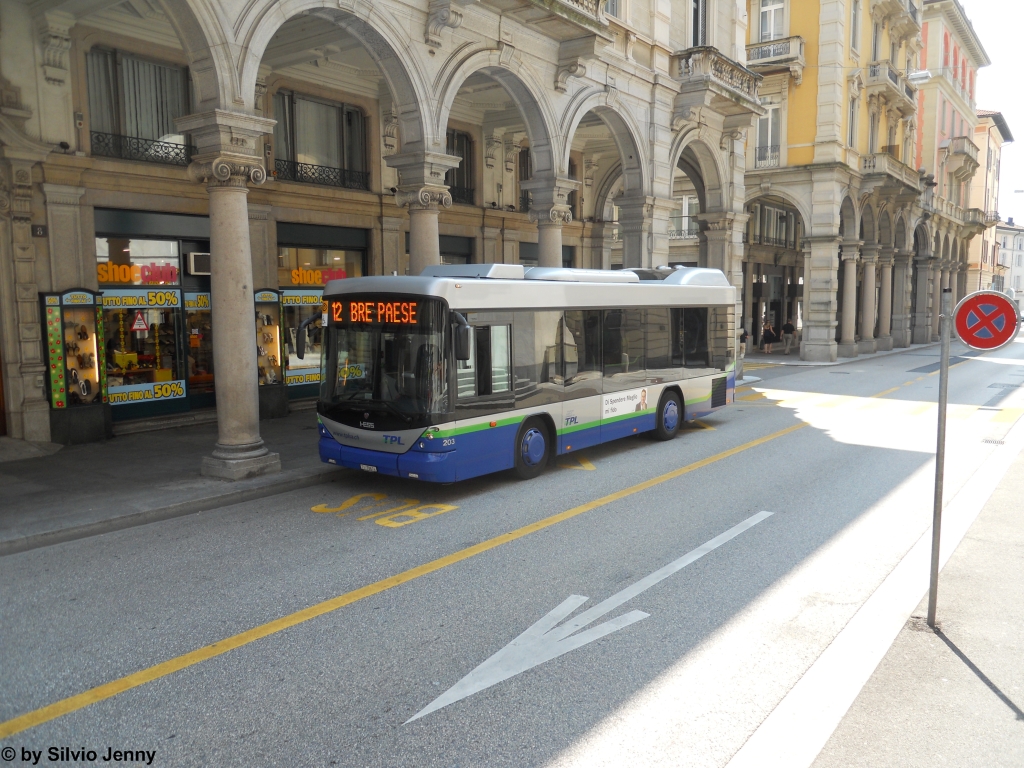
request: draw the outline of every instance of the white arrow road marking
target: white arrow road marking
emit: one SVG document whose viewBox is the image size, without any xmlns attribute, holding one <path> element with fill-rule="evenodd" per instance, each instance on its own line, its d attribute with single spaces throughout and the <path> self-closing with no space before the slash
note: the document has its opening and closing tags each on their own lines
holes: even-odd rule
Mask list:
<svg viewBox="0 0 1024 768">
<path fill-rule="evenodd" d="M 769 517 L 771 512 L 761 511 L 584 612 L 562 626 L 555 626 L 590 598 L 573 594 L 506 646 L 488 659 L 409 720 L 406 724 L 541 664 L 648 617 L 647 613 L 635 610 L 575 635 L 572 634 L 585 627 Z"/>
</svg>

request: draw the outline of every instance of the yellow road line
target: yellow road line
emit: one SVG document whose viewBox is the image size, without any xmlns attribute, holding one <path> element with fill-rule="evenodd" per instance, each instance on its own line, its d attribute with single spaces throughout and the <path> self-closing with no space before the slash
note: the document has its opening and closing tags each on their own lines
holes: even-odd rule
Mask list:
<svg viewBox="0 0 1024 768">
<path fill-rule="evenodd" d="M 796 431 L 808 425 L 800 423 L 642 482 L 429 562 L 266 623 L 207 646 L 195 650 L 0 723 L 0 739 L 8 737 L 215 657 L 310 620 L 473 557 L 603 506 L 656 486 Z"/>
</svg>

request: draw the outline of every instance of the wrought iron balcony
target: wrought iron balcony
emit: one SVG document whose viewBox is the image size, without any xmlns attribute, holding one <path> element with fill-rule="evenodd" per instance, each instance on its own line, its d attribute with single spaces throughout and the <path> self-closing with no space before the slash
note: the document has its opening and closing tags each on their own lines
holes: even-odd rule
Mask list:
<svg viewBox="0 0 1024 768">
<path fill-rule="evenodd" d="M 755 233 L 750 238 L 751 244 L 794 249 L 796 248 L 796 242 L 794 238 L 784 236 L 782 237 L 772 236 L 760 233 Z"/>
<path fill-rule="evenodd" d="M 690 109 L 701 106 L 709 106 L 718 113 L 728 116 L 763 114 L 764 110 L 760 105 L 757 92 L 762 76 L 726 57 L 713 47 L 701 46 L 672 53 L 673 75 L 682 83 L 676 102 L 676 114 L 689 114 Z"/>
<path fill-rule="evenodd" d="M 883 23 L 888 22 L 889 26 L 900 36 L 909 37 L 921 31 L 919 13 L 914 0 L 871 0 L 871 13 L 872 17 Z"/>
<path fill-rule="evenodd" d="M 903 73 L 887 60 L 871 62 L 868 67 L 868 76 L 866 82 L 866 89 L 869 96 L 878 96 L 901 112 L 905 118 L 916 113 L 916 90 L 909 82 Z"/>
<path fill-rule="evenodd" d="M 985 224 L 986 228 L 990 228 L 996 225 L 1001 221 L 1001 217 L 997 211 L 988 211 L 985 215 Z"/>
<path fill-rule="evenodd" d="M 280 181 L 289 181 L 314 184 L 360 190 L 369 190 L 369 173 L 284 160 L 275 160 L 274 178 Z"/>
<path fill-rule="evenodd" d="M 103 157 L 180 166 L 188 166 L 195 148 L 186 144 L 110 134 L 92 131 L 91 136 L 91 154 L 96 157 Z"/>
<path fill-rule="evenodd" d="M 746 47 L 747 67 L 758 74 L 789 70 L 797 85 L 802 84 L 802 76 L 805 65 L 804 46 L 804 39 L 798 35 L 792 37 L 752 44 Z"/>
<path fill-rule="evenodd" d="M 449 192 L 452 198 L 452 202 L 460 204 L 471 205 L 475 205 L 475 191 L 473 188 L 456 186 L 449 186 Z"/>
<path fill-rule="evenodd" d="M 695 240 L 698 238 L 699 224 L 697 220 L 690 216 L 677 215 L 670 217 L 669 236 L 669 240 Z"/>
<path fill-rule="evenodd" d="M 525 190 L 520 191 L 519 204 L 519 212 L 526 213 L 530 210 L 532 199 L 530 192 Z"/>
<path fill-rule="evenodd" d="M 769 145 L 767 146 L 758 146 L 755 150 L 755 168 L 765 168 L 778 167 L 780 164 L 780 145 Z"/>
</svg>

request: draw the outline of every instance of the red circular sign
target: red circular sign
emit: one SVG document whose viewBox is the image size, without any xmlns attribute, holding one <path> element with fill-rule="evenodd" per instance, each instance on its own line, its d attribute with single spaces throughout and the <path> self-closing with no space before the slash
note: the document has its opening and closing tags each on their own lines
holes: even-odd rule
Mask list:
<svg viewBox="0 0 1024 768">
<path fill-rule="evenodd" d="M 980 291 L 967 296 L 958 304 L 953 313 L 954 325 L 958 337 L 966 344 L 974 349 L 991 350 L 998 349 L 1013 340 L 1018 333 L 1019 313 L 1016 303 L 1003 294 L 995 291 Z"/>
</svg>

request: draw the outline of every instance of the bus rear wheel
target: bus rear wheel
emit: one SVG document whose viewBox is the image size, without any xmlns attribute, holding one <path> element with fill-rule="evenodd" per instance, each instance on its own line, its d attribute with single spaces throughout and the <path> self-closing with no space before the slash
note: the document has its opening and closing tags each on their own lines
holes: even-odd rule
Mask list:
<svg viewBox="0 0 1024 768">
<path fill-rule="evenodd" d="M 678 434 L 683 417 L 683 408 L 678 394 L 673 391 L 668 391 L 662 397 L 658 407 L 654 435 L 656 439 L 664 441 L 674 439 Z"/>
<path fill-rule="evenodd" d="M 525 420 L 518 431 L 515 443 L 515 471 L 520 479 L 531 479 L 539 475 L 547 465 L 551 452 L 550 439 L 546 425 L 541 419 L 534 417 Z"/>
</svg>

